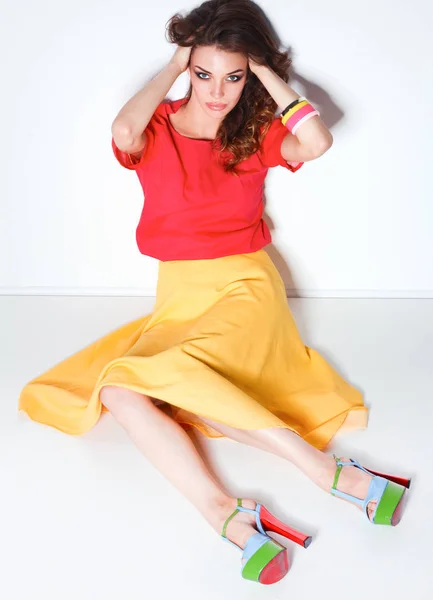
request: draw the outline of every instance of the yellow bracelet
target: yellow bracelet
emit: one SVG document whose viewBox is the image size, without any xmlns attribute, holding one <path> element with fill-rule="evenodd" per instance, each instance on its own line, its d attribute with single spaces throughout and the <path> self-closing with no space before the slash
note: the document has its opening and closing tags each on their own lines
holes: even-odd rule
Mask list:
<svg viewBox="0 0 433 600">
<path fill-rule="evenodd" d="M 285 125 L 289 119 L 294 114 L 300 109 L 310 103 L 306 100 L 305 100 L 299 103 L 284 115 L 281 120 L 282 124 Z"/>
</svg>

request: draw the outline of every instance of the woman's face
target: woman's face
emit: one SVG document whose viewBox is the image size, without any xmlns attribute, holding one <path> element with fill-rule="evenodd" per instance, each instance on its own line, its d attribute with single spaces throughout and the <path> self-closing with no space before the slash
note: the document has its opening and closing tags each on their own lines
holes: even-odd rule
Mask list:
<svg viewBox="0 0 433 600">
<path fill-rule="evenodd" d="M 242 54 L 223 51 L 211 46 L 197 47 L 192 51 L 189 70 L 194 95 L 205 112 L 216 119 L 222 120 L 236 105 L 243 91 L 248 73 L 248 58 Z"/>
</svg>

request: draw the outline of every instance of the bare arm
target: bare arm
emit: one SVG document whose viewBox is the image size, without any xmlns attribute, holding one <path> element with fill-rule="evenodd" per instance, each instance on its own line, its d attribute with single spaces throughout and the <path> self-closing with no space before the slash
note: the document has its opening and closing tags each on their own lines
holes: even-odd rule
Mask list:
<svg viewBox="0 0 433 600">
<path fill-rule="evenodd" d="M 312 160 L 324 154 L 332 145 L 334 137 L 318 115 L 307 121 L 293 136 L 289 131 L 282 142 L 281 151 L 283 158 L 288 161 L 297 161 L 302 162 Z M 300 97 L 292 88 L 267 66 L 261 66 L 254 63 L 254 61 L 250 61 L 250 67 L 266 88 L 279 107 L 283 110 L 286 106 L 294 100 Z"/>
<path fill-rule="evenodd" d="M 122 107 L 112 124 L 111 130 L 115 143 L 120 150 L 132 154 L 140 153 L 145 145 L 145 129 L 158 106 L 162 101 L 180 74 L 187 68 L 191 51 L 191 47 L 178 47 L 172 58 L 166 66 Z"/>
</svg>

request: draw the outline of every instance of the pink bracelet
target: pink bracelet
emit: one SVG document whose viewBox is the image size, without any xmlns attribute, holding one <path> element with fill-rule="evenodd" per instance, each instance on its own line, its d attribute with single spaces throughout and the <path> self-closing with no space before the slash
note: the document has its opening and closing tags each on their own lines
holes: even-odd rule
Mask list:
<svg viewBox="0 0 433 600">
<path fill-rule="evenodd" d="M 308 104 L 303 106 L 292 114 L 285 124 L 286 127 L 293 135 L 301 125 L 311 118 L 315 116 L 319 116 L 319 112 L 310 104 Z"/>
<path fill-rule="evenodd" d="M 315 116 L 319 116 L 319 112 L 317 110 L 313 110 L 313 111 L 309 113 L 299 120 L 294 126 L 292 130 L 292 134 L 295 135 L 298 128 L 306 122 L 306 121 Z"/>
</svg>

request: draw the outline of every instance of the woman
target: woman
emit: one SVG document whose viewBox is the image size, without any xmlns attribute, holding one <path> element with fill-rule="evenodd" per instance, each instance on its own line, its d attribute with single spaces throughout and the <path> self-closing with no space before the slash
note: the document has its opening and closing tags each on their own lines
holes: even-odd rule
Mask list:
<svg viewBox="0 0 433 600">
<path fill-rule="evenodd" d="M 140 450 L 197 509 L 222 537 L 243 550 L 242 573 L 245 578 L 267 584 L 280 580 L 288 571 L 287 549 L 269 537 L 265 531 L 278 532 L 306 547 L 312 538 L 290 529 L 252 499 L 236 500 L 213 479 L 183 427 L 191 424 L 210 436 L 225 436 L 281 456 L 295 464 L 322 489 L 358 504 L 372 522 L 394 524 L 399 521 L 402 497 L 410 482 L 377 475 L 364 469 L 355 461 L 335 459 L 322 451 L 341 427 L 365 427 L 367 412 L 359 392 L 343 380 L 319 354 L 302 343 L 289 310 L 283 282 L 264 249 L 271 239 L 263 218 L 263 183 L 268 169 L 280 165 L 292 172 L 324 154 L 332 145 L 332 136 L 312 105 L 287 85 L 290 62 L 262 11 L 250 0 L 209 0 L 185 16 L 175 15 L 168 23 L 169 40 L 179 45 L 166 67 L 122 108 L 112 124 L 114 154 L 123 167 L 136 171 L 146 198 L 136 235 L 139 251 L 160 261 L 156 306 L 152 314 L 119 328 L 29 383 L 22 392 L 20 406 L 31 418 L 71 434 L 82 434 L 94 425 L 105 409 L 123 426 Z M 192 84 L 185 98 L 171 102 L 162 101 L 178 76 L 187 69 Z"/>
</svg>

